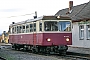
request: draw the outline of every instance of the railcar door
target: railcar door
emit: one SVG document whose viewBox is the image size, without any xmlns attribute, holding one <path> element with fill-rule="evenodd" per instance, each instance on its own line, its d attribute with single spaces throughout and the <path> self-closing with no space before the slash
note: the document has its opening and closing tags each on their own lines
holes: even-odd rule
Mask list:
<svg viewBox="0 0 90 60">
<path fill-rule="evenodd" d="M 36 45 L 37 35 L 36 26 L 36 22 L 33 22 L 33 45 Z"/>
</svg>

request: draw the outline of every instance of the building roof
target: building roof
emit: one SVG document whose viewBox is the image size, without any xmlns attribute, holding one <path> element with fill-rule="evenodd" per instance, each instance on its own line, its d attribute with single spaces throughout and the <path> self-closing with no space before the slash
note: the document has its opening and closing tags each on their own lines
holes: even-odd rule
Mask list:
<svg viewBox="0 0 90 60">
<path fill-rule="evenodd" d="M 63 16 L 67 16 L 72 17 L 70 18 L 74 21 L 85 19 L 90 19 L 90 1 L 86 3 L 80 5 L 74 6 L 73 7 L 71 11 L 72 12 L 67 14 L 68 11 L 69 13 L 69 8 L 64 9 L 60 10 L 54 15 L 58 16 L 57 15 L 61 16 L 59 15 Z"/>
</svg>

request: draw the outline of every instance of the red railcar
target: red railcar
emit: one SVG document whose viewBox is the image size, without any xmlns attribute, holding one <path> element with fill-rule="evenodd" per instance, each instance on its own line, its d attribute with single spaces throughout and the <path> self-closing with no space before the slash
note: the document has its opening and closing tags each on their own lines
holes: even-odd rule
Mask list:
<svg viewBox="0 0 90 60">
<path fill-rule="evenodd" d="M 32 52 L 37 52 L 35 53 L 42 52 L 46 53 L 53 52 L 57 52 L 55 53 L 59 52 L 60 54 L 64 52 L 65 53 L 67 51 L 68 47 L 67 45 L 71 45 L 72 43 L 72 30 L 71 32 L 72 23 L 71 19 L 68 17 L 59 16 L 59 18 L 56 16 L 44 16 L 34 19 L 32 19 L 17 23 L 14 23 L 9 26 L 10 31 L 9 38 L 9 43 L 11 43 L 14 48 L 17 49 L 24 48 L 22 49 L 32 50 Z"/>
</svg>

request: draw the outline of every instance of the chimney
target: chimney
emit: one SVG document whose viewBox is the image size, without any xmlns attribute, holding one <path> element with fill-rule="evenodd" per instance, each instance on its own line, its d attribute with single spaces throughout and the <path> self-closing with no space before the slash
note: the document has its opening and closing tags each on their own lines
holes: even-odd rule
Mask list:
<svg viewBox="0 0 90 60">
<path fill-rule="evenodd" d="M 37 18 L 37 12 L 35 10 L 35 14 L 34 19 Z"/>
<path fill-rule="evenodd" d="M 15 22 L 12 22 L 12 24 L 15 24 Z"/>
<path fill-rule="evenodd" d="M 73 1 L 69 1 L 69 13 L 72 9 L 73 5 Z"/>
</svg>

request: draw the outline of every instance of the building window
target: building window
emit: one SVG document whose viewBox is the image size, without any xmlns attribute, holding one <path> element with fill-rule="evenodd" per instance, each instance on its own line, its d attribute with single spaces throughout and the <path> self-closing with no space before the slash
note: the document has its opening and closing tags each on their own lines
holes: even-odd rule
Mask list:
<svg viewBox="0 0 90 60">
<path fill-rule="evenodd" d="M 79 37 L 80 39 L 84 39 L 84 25 L 80 25 L 82 26 L 79 26 Z"/>
<path fill-rule="evenodd" d="M 90 39 L 90 25 L 87 25 L 87 32 L 86 30 L 87 34 L 87 39 Z"/>
</svg>

